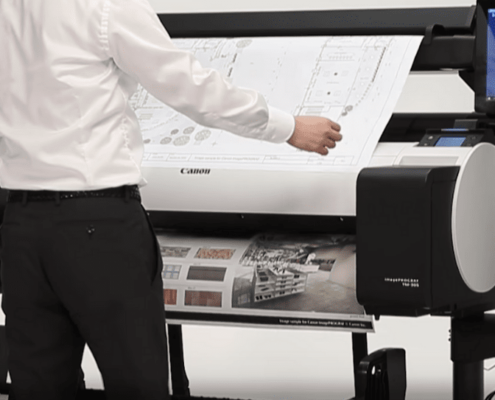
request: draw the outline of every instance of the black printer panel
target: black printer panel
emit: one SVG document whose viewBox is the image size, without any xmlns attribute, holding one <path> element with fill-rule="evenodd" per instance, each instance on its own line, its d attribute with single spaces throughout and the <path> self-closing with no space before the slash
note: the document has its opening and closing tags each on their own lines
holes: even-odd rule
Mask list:
<svg viewBox="0 0 495 400">
<path fill-rule="evenodd" d="M 435 301 L 433 283 L 439 281 L 438 277 L 433 280 L 434 272 L 432 266 L 432 237 L 434 233 L 432 222 L 444 224 L 443 232 L 450 231 L 450 219 L 452 204 L 452 196 L 459 167 L 387 167 L 385 168 L 365 168 L 358 177 L 357 191 L 357 294 L 358 300 L 369 314 L 410 316 L 428 314 L 434 309 L 442 306 Z M 438 211 L 432 204 L 441 204 L 444 212 L 440 215 L 432 215 Z M 450 274 L 456 267 L 454 260 L 454 265 L 446 266 Z M 447 286 L 449 281 L 443 281 Z"/>
</svg>

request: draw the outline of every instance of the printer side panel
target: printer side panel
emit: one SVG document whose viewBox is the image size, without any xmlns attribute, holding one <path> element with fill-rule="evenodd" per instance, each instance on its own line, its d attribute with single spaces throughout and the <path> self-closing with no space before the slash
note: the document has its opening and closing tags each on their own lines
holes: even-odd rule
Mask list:
<svg viewBox="0 0 495 400">
<path fill-rule="evenodd" d="M 415 167 L 388 167 L 384 168 L 365 168 L 358 177 L 357 195 L 357 297 L 368 313 L 391 315 L 417 315 L 427 313 L 431 306 L 431 182 L 429 175 L 431 168 Z"/>
<path fill-rule="evenodd" d="M 493 310 L 495 306 L 495 289 L 482 293 L 475 292 L 468 287 L 460 274 L 455 257 L 452 238 L 452 207 L 455 188 L 455 181 L 447 180 L 435 182 L 432 186 L 433 195 L 432 212 L 432 314 L 436 315 L 461 316 L 483 311 Z"/>
</svg>

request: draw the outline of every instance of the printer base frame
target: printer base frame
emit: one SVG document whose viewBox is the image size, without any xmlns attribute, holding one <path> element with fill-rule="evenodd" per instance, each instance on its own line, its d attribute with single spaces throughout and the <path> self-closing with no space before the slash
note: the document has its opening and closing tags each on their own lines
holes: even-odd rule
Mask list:
<svg viewBox="0 0 495 400">
<path fill-rule="evenodd" d="M 491 314 L 480 313 L 467 317 L 453 317 L 451 321 L 451 359 L 453 363 L 453 399 L 458 400 L 465 399 L 480 400 L 484 400 L 484 360 L 495 357 L 495 343 L 493 339 L 495 335 L 495 315 Z"/>
</svg>

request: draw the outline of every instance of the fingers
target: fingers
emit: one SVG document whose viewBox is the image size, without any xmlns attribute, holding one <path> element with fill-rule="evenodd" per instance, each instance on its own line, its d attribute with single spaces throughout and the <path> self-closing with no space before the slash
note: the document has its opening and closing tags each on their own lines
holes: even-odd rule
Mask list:
<svg viewBox="0 0 495 400">
<path fill-rule="evenodd" d="M 336 143 L 332 140 L 328 140 L 325 144 L 323 144 L 316 150 L 315 151 L 319 154 L 324 155 L 328 155 L 329 153 L 329 149 L 332 149 L 336 147 Z"/>
<path fill-rule="evenodd" d="M 340 140 L 341 139 L 337 140 L 329 139 L 323 144 L 326 147 L 332 149 L 330 148 L 335 148 L 336 146 L 336 142 Z"/>
<path fill-rule="evenodd" d="M 325 122 L 324 127 L 322 131 L 323 137 L 331 141 L 336 142 L 342 140 L 341 130 L 341 126 L 337 123 L 329 119 L 323 118 L 322 118 Z M 336 146 L 331 146 L 334 147 Z"/>
<path fill-rule="evenodd" d="M 342 140 L 342 136 L 340 132 L 342 127 L 338 124 L 330 120 L 328 120 L 329 124 L 329 129 L 327 133 L 327 135 L 323 143 L 322 143 L 325 148 L 328 149 L 332 149 L 336 147 L 336 142 L 340 141 Z M 328 150 L 327 153 L 328 155 Z"/>
<path fill-rule="evenodd" d="M 335 142 L 341 141 L 343 137 L 342 136 L 340 133 L 336 132 L 332 132 L 328 138 Z"/>
<path fill-rule="evenodd" d="M 321 154 L 322 155 L 328 155 L 329 151 L 329 149 L 331 149 L 335 148 L 337 144 L 335 143 L 342 140 L 342 135 L 337 132 L 333 131 L 331 132 L 330 132 L 328 137 L 324 140 L 321 147 L 317 153 Z M 340 130 L 340 125 L 339 128 Z"/>
<path fill-rule="evenodd" d="M 330 123 L 329 135 L 329 139 L 335 142 L 338 141 L 342 140 L 341 130 L 341 126 L 338 124 L 330 120 L 328 120 Z"/>
<path fill-rule="evenodd" d="M 331 129 L 338 133 L 340 133 L 341 130 L 341 126 L 337 123 L 331 120 L 327 120 L 330 122 Z"/>
<path fill-rule="evenodd" d="M 314 151 L 317 153 L 323 156 L 325 156 L 329 154 L 329 151 L 327 147 L 322 147 Z"/>
<path fill-rule="evenodd" d="M 307 116 L 297 116 L 295 129 L 292 136 L 287 141 L 289 144 L 302 150 L 315 152 L 322 155 L 326 155 L 330 152 L 328 150 L 333 148 L 336 146 L 336 142 L 342 140 L 341 130 L 341 126 L 333 121 L 323 117 Z"/>
</svg>

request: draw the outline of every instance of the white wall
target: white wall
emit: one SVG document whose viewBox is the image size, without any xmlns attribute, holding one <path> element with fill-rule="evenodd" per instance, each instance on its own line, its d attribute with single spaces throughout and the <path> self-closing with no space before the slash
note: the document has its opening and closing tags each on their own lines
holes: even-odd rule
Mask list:
<svg viewBox="0 0 495 400">
<path fill-rule="evenodd" d="M 191 382 L 191 387 L 194 395 L 239 398 L 268 399 L 313 399 L 347 399 L 353 396 L 351 359 L 352 355 L 350 334 L 306 331 L 269 330 L 191 326 L 184 326 L 184 333 L 186 356 L 186 365 Z M 425 317 L 419 319 L 399 318 L 384 318 L 376 323 L 376 334 L 369 335 L 370 351 L 385 347 L 401 347 L 407 350 L 408 386 L 408 400 L 440 400 L 452 398 L 451 385 L 451 368 L 448 337 L 449 319 Z M 251 0 L 247 1 L 231 0 L 149 0 L 156 12 L 199 12 L 265 10 L 300 10 L 329 9 L 470 6 L 474 0 L 286 0 Z M 455 73 L 439 74 L 411 74 L 396 110 L 406 112 L 458 111 L 463 112 L 473 111 L 473 94 Z M 495 390 L 495 375 L 486 373 L 487 390 Z M 86 366 L 90 365 L 92 361 L 86 357 Z"/>
</svg>

